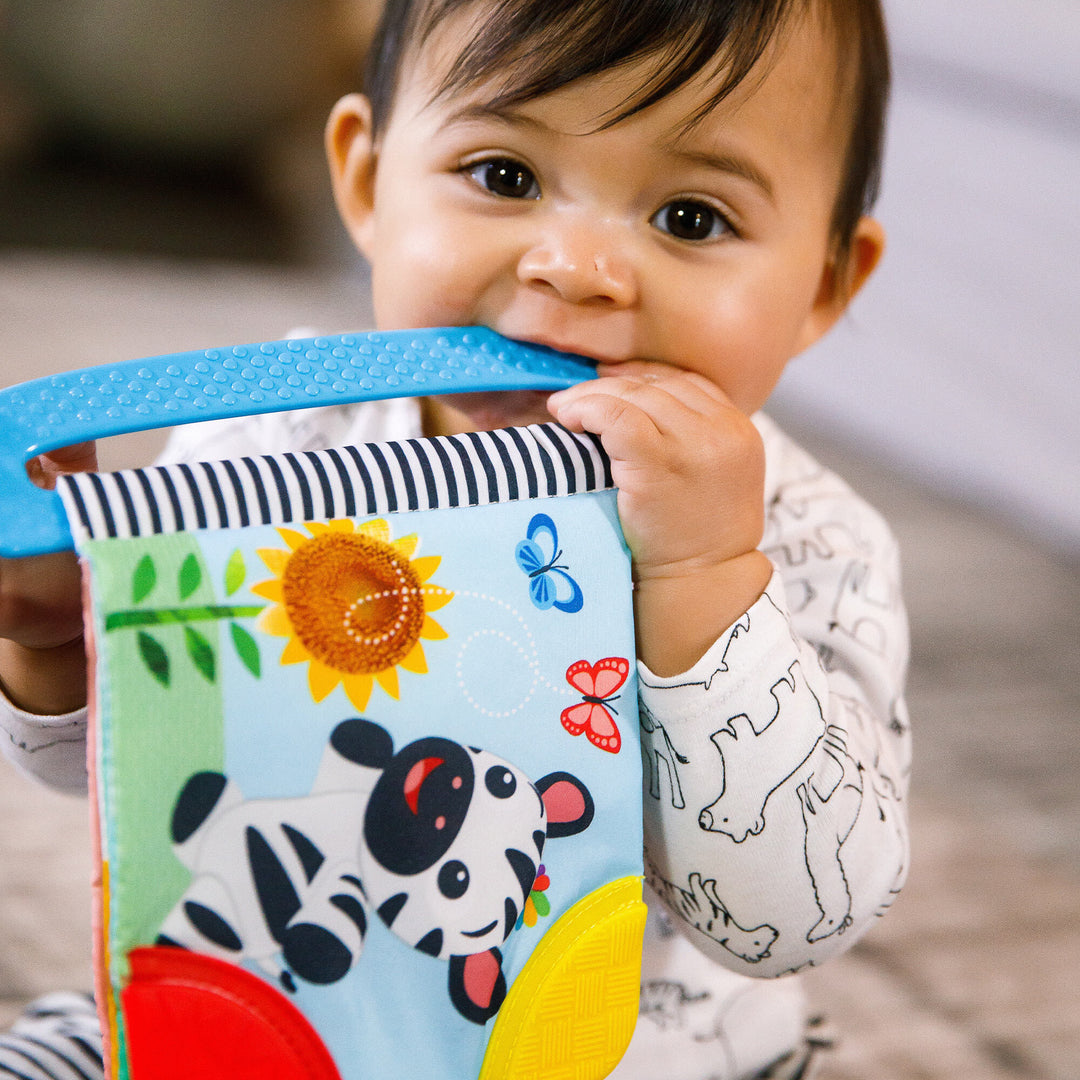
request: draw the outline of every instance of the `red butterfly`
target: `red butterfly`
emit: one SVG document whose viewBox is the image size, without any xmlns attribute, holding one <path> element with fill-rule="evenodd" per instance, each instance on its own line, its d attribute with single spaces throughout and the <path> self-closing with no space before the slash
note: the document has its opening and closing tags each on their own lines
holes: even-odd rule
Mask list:
<svg viewBox="0 0 1080 1080">
<path fill-rule="evenodd" d="M 609 704 L 619 696 L 615 693 L 626 681 L 629 671 L 629 662 L 624 658 L 608 657 L 591 664 L 585 660 L 574 662 L 566 671 L 567 682 L 582 694 L 584 700 L 563 710 L 561 716 L 562 725 L 572 735 L 577 736 L 584 731 L 589 741 L 601 749 L 611 753 L 618 753 L 621 746 L 621 736 L 612 715 L 618 712 Z"/>
</svg>

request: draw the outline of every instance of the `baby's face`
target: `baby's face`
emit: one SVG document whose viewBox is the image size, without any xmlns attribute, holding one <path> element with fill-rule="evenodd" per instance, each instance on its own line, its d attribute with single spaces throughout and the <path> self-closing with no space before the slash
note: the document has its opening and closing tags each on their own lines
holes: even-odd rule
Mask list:
<svg viewBox="0 0 1080 1080">
<path fill-rule="evenodd" d="M 469 30 L 465 19 L 450 19 L 405 68 L 390 118 L 374 149 L 374 173 L 350 172 L 343 153 L 335 171 L 339 196 L 352 185 L 364 191 L 341 204 L 348 227 L 372 265 L 375 315 L 379 329 L 482 324 L 508 336 L 614 363 L 631 359 L 658 361 L 704 374 L 747 413 L 761 407 L 789 360 L 827 330 L 844 306 L 832 284 L 829 223 L 840 180 L 847 125 L 834 99 L 835 65 L 830 44 L 810 22 L 795 25 L 771 68 L 754 70 L 734 94 L 686 132 L 682 125 L 708 96 L 708 81 L 697 79 L 663 101 L 603 131 L 595 128 L 648 77 L 648 62 L 589 78 L 522 105 L 495 110 L 485 105 L 497 92 L 494 82 L 433 99 L 433 92 Z M 486 428 L 548 420 L 544 395 L 475 396 L 454 399 L 472 427 Z M 367 137 L 362 119 L 351 127 L 359 149 Z"/>
</svg>

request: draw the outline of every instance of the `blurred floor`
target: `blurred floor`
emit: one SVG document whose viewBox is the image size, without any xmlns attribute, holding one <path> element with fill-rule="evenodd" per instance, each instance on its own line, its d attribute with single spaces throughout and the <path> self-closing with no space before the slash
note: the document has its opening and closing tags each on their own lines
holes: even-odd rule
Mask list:
<svg viewBox="0 0 1080 1080">
<path fill-rule="evenodd" d="M 910 883 L 884 921 L 844 958 L 808 976 L 814 1000 L 842 1027 L 843 1041 L 825 1071 L 825 1080 L 1072 1080 L 1080 1075 L 1080 692 L 1080 565 L 1040 549 L 983 514 L 928 493 L 893 473 L 798 430 L 798 422 L 783 416 L 790 428 L 883 510 L 901 540 L 913 641 L 909 699 L 916 747 L 912 804 L 914 856 Z"/>
<path fill-rule="evenodd" d="M 904 478 L 801 427 L 797 415 L 778 417 L 885 512 L 902 540 L 914 643 L 910 696 L 917 755 L 912 803 L 915 852 L 910 884 L 887 918 L 848 955 L 807 977 L 816 1003 L 834 1020 L 844 1039 L 824 1069 L 824 1080 L 1074 1080 L 1080 1073 L 1080 761 L 1080 567 L 1017 536 L 988 516 L 927 493 Z M 290 268 L 129 257 L 0 252 L 0 386 L 64 368 L 178 349 L 259 340 L 301 324 L 331 331 L 364 327 L 369 316 L 361 270 Z M 6 769 L 0 773 L 0 1023 L 10 1018 L 30 995 L 60 987 L 89 985 L 88 851 L 85 803 L 44 791 Z M 160 439 L 153 435 L 118 441 L 105 450 L 111 465 L 148 460 Z"/>
</svg>

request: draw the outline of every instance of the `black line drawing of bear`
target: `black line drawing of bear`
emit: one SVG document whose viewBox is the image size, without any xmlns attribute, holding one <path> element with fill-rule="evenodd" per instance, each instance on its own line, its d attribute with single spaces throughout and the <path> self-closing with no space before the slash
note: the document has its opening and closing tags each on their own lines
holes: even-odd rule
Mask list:
<svg viewBox="0 0 1080 1080">
<path fill-rule="evenodd" d="M 851 897 L 843 864 L 843 848 L 868 800 L 873 799 L 872 808 L 882 821 L 891 819 L 898 827 L 904 818 L 898 807 L 901 799 L 896 783 L 881 770 L 880 733 L 861 701 L 836 695 L 836 705 L 851 727 L 830 724 L 822 743 L 823 755 L 815 755 L 815 770 L 801 779 L 796 788 L 806 832 L 806 863 L 821 918 L 808 932 L 807 940 L 812 943 L 844 931 L 851 923 Z M 847 752 L 850 727 L 858 728 L 861 740 L 873 739 L 879 742 L 872 763 L 875 782 L 867 787 L 865 766 Z M 899 892 L 906 875 L 906 861 L 898 865 L 886 909 Z"/>
<path fill-rule="evenodd" d="M 369 720 L 354 717 L 335 726 L 309 796 L 244 800 L 237 785 L 218 772 L 192 775 L 178 796 L 172 820 L 174 852 L 193 874 L 189 887 L 164 920 L 157 943 L 185 947 L 236 962 L 250 960 L 292 992 L 296 977 L 319 986 L 336 982 L 351 970 L 361 953 L 371 910 L 405 945 L 449 962 L 448 986 L 451 1003 L 464 1018 L 482 1025 L 498 1011 L 506 992 L 500 952 L 533 885 L 546 841 L 581 833 L 592 821 L 595 807 L 587 787 L 571 774 L 558 771 L 533 782 L 521 770 L 491 753 L 434 735 L 416 740 L 395 753 L 391 733 Z"/>
<path fill-rule="evenodd" d="M 841 857 L 842 849 L 855 824 L 862 806 L 864 789 L 863 770 L 846 752 L 846 731 L 830 724 L 822 743 L 823 753 L 815 758 L 817 765 L 796 787 L 806 833 L 805 844 L 806 865 L 821 918 L 807 933 L 807 941 L 812 943 L 844 931 L 851 923 L 851 896 Z M 830 811 L 829 822 L 812 820 L 826 809 Z"/>
</svg>

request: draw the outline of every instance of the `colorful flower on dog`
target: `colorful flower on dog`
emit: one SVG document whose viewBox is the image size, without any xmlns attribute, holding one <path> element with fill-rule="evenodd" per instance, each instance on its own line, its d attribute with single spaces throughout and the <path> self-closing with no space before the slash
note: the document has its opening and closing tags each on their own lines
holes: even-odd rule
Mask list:
<svg viewBox="0 0 1080 1080">
<path fill-rule="evenodd" d="M 549 915 L 551 909 L 550 902 L 545 894 L 550 884 L 550 880 L 545 871 L 545 866 L 541 864 L 529 895 L 526 899 L 522 912 L 519 916 L 516 927 L 520 928 L 523 924 L 532 927 L 536 925 L 539 917 L 545 917 Z"/>
<path fill-rule="evenodd" d="M 358 525 L 348 519 L 307 523 L 307 534 L 288 528 L 277 529 L 287 549 L 267 548 L 257 552 L 275 577 L 251 587 L 254 593 L 275 602 L 262 614 L 258 627 L 268 634 L 288 638 L 281 660 L 282 664 L 307 663 L 309 687 L 314 701 L 321 701 L 340 684 L 355 708 L 365 709 L 376 682 L 394 699 L 399 695 L 398 668 L 418 674 L 428 671 L 421 640 L 444 639 L 447 632 L 428 614 L 451 601 L 453 593 L 429 582 L 442 560 L 437 556 L 414 557 L 419 541 L 415 534 L 392 541 L 388 522 L 379 518 Z"/>
</svg>

